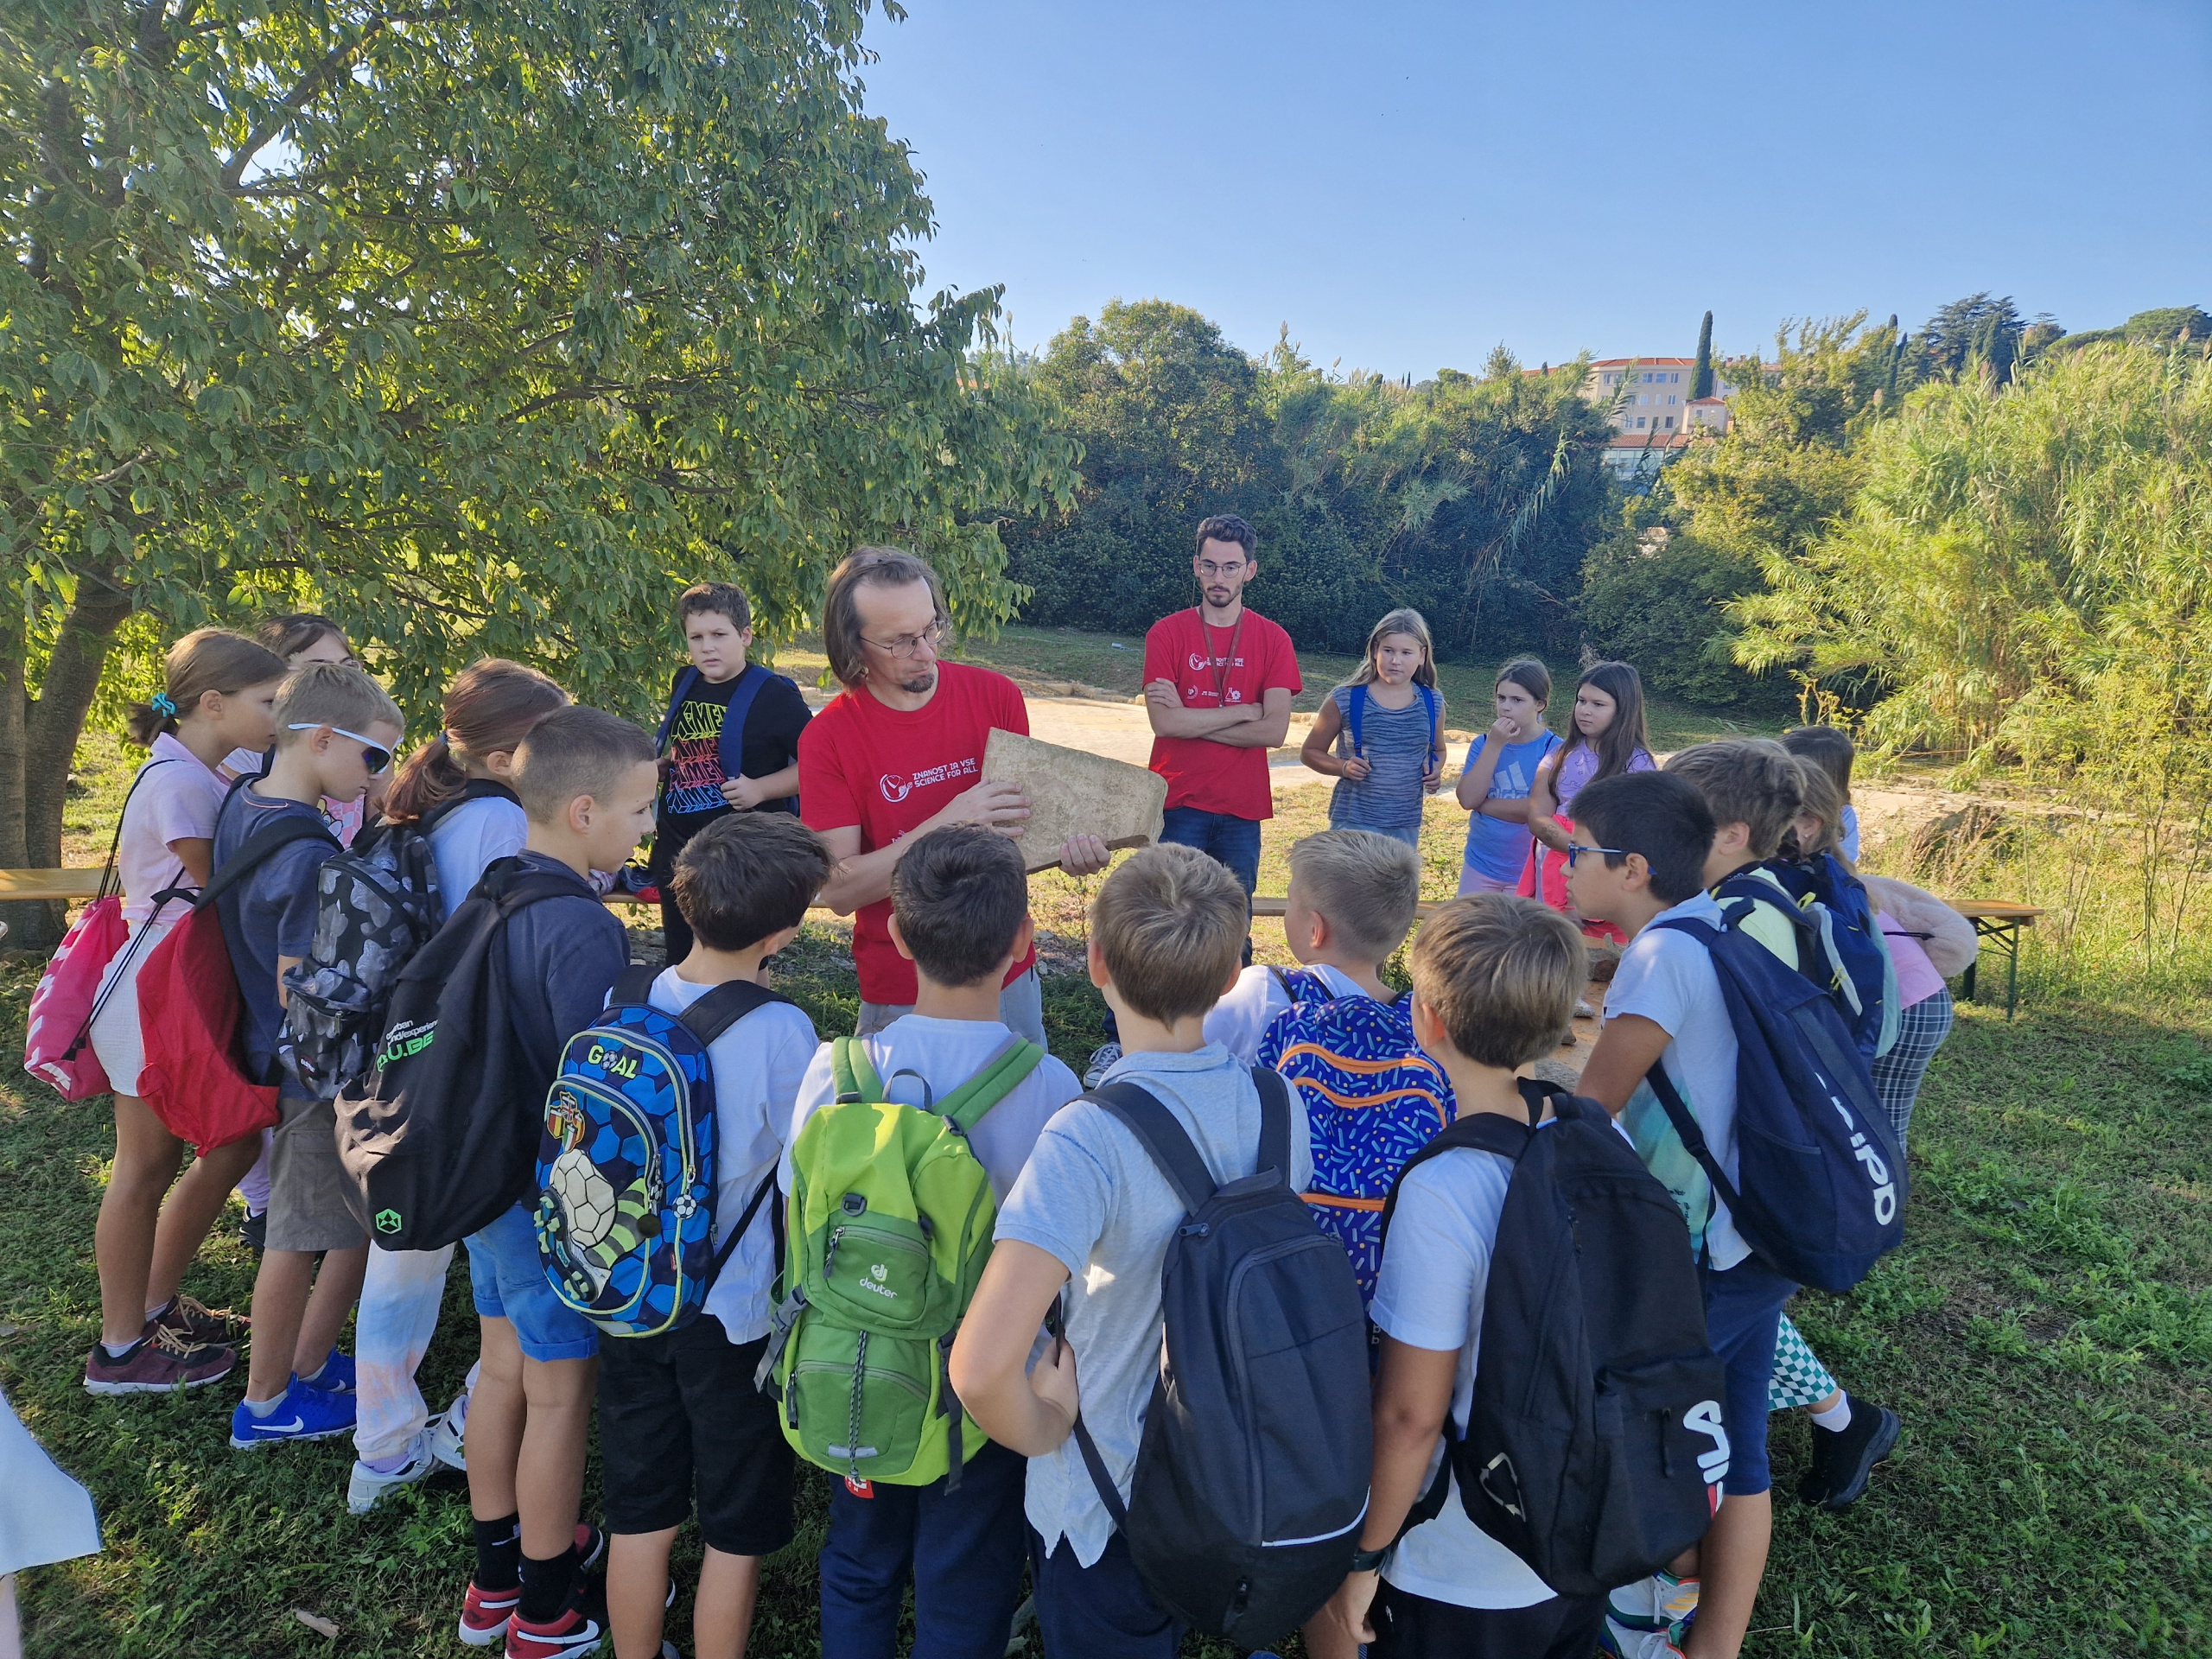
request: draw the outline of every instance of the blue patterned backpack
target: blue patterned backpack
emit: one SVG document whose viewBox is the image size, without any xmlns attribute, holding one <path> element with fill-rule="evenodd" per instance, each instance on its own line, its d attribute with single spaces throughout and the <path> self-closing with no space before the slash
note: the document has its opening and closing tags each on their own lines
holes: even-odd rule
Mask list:
<svg viewBox="0 0 2212 1659">
<path fill-rule="evenodd" d="M 548 1096 L 537 1165 L 537 1230 L 541 1262 L 558 1299 L 610 1337 L 648 1337 L 679 1328 L 696 1318 L 715 1279 L 775 1185 L 772 1169 L 715 1250 L 713 1242 L 717 1189 L 715 1094 L 709 1048 L 730 1026 L 761 1005 L 789 1000 L 750 982 L 733 981 L 708 992 L 678 1016 L 652 1007 L 645 999 L 659 969 L 632 966 L 619 981 L 599 1022 L 569 1039 Z"/>
<path fill-rule="evenodd" d="M 1273 1020 L 1257 1046 L 1258 1063 L 1278 1071 L 1298 1090 L 1307 1112 L 1313 1170 L 1313 1185 L 1304 1195 L 1321 1228 L 1340 1240 L 1351 1257 L 1363 1306 L 1372 1299 L 1380 1265 L 1384 1206 L 1402 1166 L 1457 1116 L 1452 1090 L 1443 1070 L 1421 1051 L 1413 1036 L 1409 993 L 1387 1004 L 1363 995 L 1335 996 L 1321 976 L 1301 969 L 1280 976 L 1293 1005 Z"/>
</svg>

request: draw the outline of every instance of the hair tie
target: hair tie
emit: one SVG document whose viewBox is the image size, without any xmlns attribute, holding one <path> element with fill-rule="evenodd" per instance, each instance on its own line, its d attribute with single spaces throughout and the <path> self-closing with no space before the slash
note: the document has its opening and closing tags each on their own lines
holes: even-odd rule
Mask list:
<svg viewBox="0 0 2212 1659">
<path fill-rule="evenodd" d="M 149 701 L 149 707 L 157 714 L 166 718 L 175 717 L 177 714 L 177 705 L 165 690 L 155 694 Z"/>
</svg>

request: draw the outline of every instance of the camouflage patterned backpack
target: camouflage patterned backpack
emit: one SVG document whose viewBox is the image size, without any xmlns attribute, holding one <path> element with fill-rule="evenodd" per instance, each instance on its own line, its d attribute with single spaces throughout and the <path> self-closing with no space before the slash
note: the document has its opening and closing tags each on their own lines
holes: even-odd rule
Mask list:
<svg viewBox="0 0 2212 1659">
<path fill-rule="evenodd" d="M 315 937 L 305 959 L 286 975 L 288 1002 L 278 1054 L 287 1073 L 310 1098 L 334 1101 L 346 1086 L 369 1075 L 400 973 L 439 927 L 443 913 L 429 832 L 441 817 L 469 801 L 492 795 L 514 800 L 512 790 L 491 780 L 474 780 L 420 820 L 362 829 L 353 844 L 326 861 L 319 873 Z"/>
<path fill-rule="evenodd" d="M 633 966 L 618 981 L 600 1020 L 569 1040 L 547 1098 L 537 1162 L 537 1230 L 541 1262 L 558 1299 L 611 1337 L 650 1336 L 680 1328 L 696 1318 L 716 1276 L 774 1185 L 772 1169 L 715 1249 L 717 1185 L 715 1092 L 709 1047 L 728 1027 L 760 1006 L 789 1000 L 752 982 L 729 981 L 699 997 L 680 1015 L 664 1013 L 645 1000 L 658 969 Z"/>
</svg>

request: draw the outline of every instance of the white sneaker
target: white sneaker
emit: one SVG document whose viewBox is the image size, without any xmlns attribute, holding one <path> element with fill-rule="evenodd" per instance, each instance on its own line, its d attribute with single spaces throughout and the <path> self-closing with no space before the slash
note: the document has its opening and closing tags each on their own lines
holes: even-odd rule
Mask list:
<svg viewBox="0 0 2212 1659">
<path fill-rule="evenodd" d="M 465 1426 L 470 1395 L 464 1389 L 444 1412 L 432 1418 L 424 1430 L 431 1452 L 441 1464 L 466 1473 Z"/>
<path fill-rule="evenodd" d="M 1083 1086 L 1087 1090 L 1097 1088 L 1108 1070 L 1123 1057 L 1123 1047 L 1117 1040 L 1101 1045 L 1092 1052 L 1082 1077 Z"/>
<path fill-rule="evenodd" d="M 409 1446 L 406 1462 L 397 1470 L 388 1473 L 379 1472 L 357 1459 L 350 1474 L 347 1492 L 347 1508 L 350 1514 L 366 1514 L 385 1493 L 396 1487 L 419 1483 L 441 1465 L 431 1446 L 429 1429 L 419 1433 Z"/>
</svg>

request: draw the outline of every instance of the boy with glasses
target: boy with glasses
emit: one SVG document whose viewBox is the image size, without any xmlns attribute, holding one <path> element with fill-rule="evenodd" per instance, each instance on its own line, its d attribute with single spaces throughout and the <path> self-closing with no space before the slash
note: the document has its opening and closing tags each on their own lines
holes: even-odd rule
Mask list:
<svg viewBox="0 0 2212 1659">
<path fill-rule="evenodd" d="M 278 1441 L 322 1439 L 349 1432 L 354 1425 L 353 1361 L 335 1350 L 336 1338 L 360 1289 L 368 1243 L 347 1202 L 347 1181 L 336 1154 L 333 1105 L 284 1092 L 270 1151 L 266 1242 L 253 1297 L 254 1331 L 245 1398 L 233 1415 L 231 1444 L 242 1450 Z M 325 828 L 321 801 L 356 802 L 388 771 L 404 727 L 390 696 L 359 667 L 315 662 L 296 670 L 284 680 L 273 709 L 277 742 L 266 774 L 234 785 L 216 820 L 212 862 L 216 870 L 281 819 L 303 817 Z M 339 849 L 335 836 L 315 834 L 283 846 L 216 901 L 244 1007 L 241 1035 L 249 1067 L 255 1076 L 273 1077 L 284 1005 L 283 975 L 307 956 L 315 931 L 320 866 Z"/>
<path fill-rule="evenodd" d="M 990 729 L 1028 734 L 1026 704 L 1012 681 L 989 670 L 938 659 L 950 621 L 936 573 L 919 558 L 897 549 L 861 548 L 830 579 L 823 633 L 830 668 L 846 690 L 806 726 L 798 745 L 802 817 L 841 861 L 817 902 L 855 918 L 853 949 L 862 995 L 856 1035 L 869 1035 L 912 1011 L 918 994 L 914 965 L 899 953 L 889 932 L 893 874 L 904 853 L 930 830 L 957 823 L 977 823 L 1017 837 L 1030 810 L 1019 785 L 982 780 L 982 757 Z M 1001 991 L 1001 1019 L 1013 1031 L 1045 1046 L 1040 994 L 1033 948 L 1010 965 Z M 1059 849 L 1061 867 L 1077 876 L 1105 868 L 1109 854 L 1096 836 L 1077 836 Z"/>
</svg>

